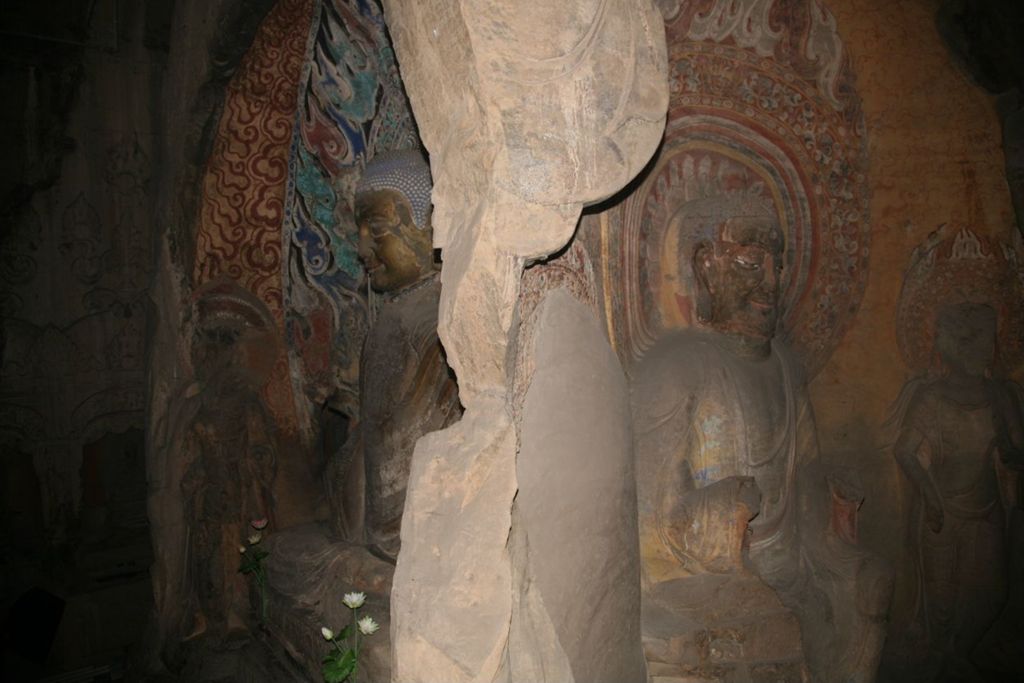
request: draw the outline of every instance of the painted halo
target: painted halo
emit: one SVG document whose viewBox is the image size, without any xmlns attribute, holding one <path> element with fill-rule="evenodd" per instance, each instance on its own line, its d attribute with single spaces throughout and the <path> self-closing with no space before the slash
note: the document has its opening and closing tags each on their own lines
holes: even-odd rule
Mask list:
<svg viewBox="0 0 1024 683">
<path fill-rule="evenodd" d="M 725 23 L 707 25 L 723 3 L 711 4 L 705 14 L 685 11 L 668 24 L 671 101 L 665 140 L 647 175 L 623 202 L 613 220 L 619 231 L 616 262 L 611 269 L 623 284 L 622 313 L 615 322 L 616 343 L 627 358 L 637 358 L 666 331 L 695 325 L 691 257 L 695 242 L 731 215 L 771 212 L 783 228 L 786 243 L 780 336 L 795 349 L 812 375 L 822 367 L 848 327 L 860 303 L 866 281 L 869 241 L 864 122 L 849 66 L 830 13 L 799 2 L 776 6 L 762 2 L 763 8 L 750 16 L 766 23 L 761 31 Z M 775 16 L 782 11 L 804 13 L 795 19 Z"/>
<path fill-rule="evenodd" d="M 935 370 L 937 361 L 934 346 L 936 317 L 942 307 L 966 302 L 990 305 L 996 312 L 998 362 L 1005 371 L 1012 374 L 1024 360 L 1024 339 L 1020 333 L 1024 328 L 1024 270 L 1020 266 L 1020 253 L 1012 246 L 978 234 L 967 228 L 953 229 L 949 227 L 935 231 L 914 251 L 904 281 L 897 310 L 897 340 L 902 356 L 909 367 L 919 373 Z"/>
</svg>

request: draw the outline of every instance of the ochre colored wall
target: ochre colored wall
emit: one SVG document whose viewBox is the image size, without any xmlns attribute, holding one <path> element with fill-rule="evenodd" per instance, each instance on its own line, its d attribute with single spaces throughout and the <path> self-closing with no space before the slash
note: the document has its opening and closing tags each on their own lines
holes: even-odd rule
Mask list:
<svg viewBox="0 0 1024 683">
<path fill-rule="evenodd" d="M 896 312 L 904 273 L 914 248 L 942 224 L 971 227 L 978 234 L 1008 241 L 1014 228 L 1012 208 L 1004 172 L 999 125 L 992 96 L 971 82 L 942 42 L 935 23 L 936 0 L 827 0 L 851 60 L 865 115 L 869 148 L 871 251 L 867 289 L 853 325 L 811 386 L 823 454 L 858 465 L 868 493 L 863 513 L 865 542 L 890 555 L 900 546 L 901 536 L 886 527 L 891 515 L 906 513 L 898 472 L 886 444 L 890 439 L 881 427 L 904 382 L 912 375 L 897 347 Z"/>
</svg>

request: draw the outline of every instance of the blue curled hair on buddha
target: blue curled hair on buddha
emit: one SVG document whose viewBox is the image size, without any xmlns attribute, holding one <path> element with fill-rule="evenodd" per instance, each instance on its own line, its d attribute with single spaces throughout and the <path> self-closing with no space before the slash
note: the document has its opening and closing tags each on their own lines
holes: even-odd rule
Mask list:
<svg viewBox="0 0 1024 683">
<path fill-rule="evenodd" d="M 367 163 L 356 189 L 357 196 L 363 193 L 385 190 L 396 191 L 407 199 L 411 208 L 414 225 L 420 230 L 428 230 L 430 226 L 432 182 L 429 165 L 419 150 L 412 149 L 384 152 L 375 156 Z"/>
</svg>

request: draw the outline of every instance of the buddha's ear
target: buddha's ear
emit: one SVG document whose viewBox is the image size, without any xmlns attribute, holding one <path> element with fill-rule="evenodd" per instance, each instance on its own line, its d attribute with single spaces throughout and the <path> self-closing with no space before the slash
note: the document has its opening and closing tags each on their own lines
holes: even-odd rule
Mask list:
<svg viewBox="0 0 1024 683">
<path fill-rule="evenodd" d="M 694 251 L 692 261 L 692 268 L 695 280 L 699 287 L 703 287 L 709 292 L 714 293 L 714 288 L 708 275 L 711 269 L 714 256 L 713 245 L 705 241 L 698 243 Z"/>
<path fill-rule="evenodd" d="M 707 242 L 700 242 L 696 247 L 692 259 L 692 269 L 694 277 L 695 289 L 694 295 L 696 312 L 698 320 L 703 323 L 710 323 L 713 319 L 713 307 L 712 296 L 714 289 L 709 277 L 709 273 L 712 266 L 712 261 L 714 254 L 712 245 Z"/>
<path fill-rule="evenodd" d="M 415 222 L 410 201 L 407 197 L 397 192 L 394 192 L 392 204 L 394 208 L 400 225 L 415 228 Z"/>
<path fill-rule="evenodd" d="M 430 232 L 418 228 L 411 222 L 403 222 L 400 226 L 399 231 L 402 241 L 405 245 L 414 255 L 422 274 L 427 274 L 437 269 L 435 262 L 435 251 L 432 244 Z"/>
</svg>

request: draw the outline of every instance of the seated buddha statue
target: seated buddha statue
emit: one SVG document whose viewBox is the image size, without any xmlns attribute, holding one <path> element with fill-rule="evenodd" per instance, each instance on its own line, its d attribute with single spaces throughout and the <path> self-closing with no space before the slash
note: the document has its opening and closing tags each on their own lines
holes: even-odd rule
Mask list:
<svg viewBox="0 0 1024 683">
<path fill-rule="evenodd" d="M 863 498 L 851 484 L 824 476 L 818 460 L 815 422 L 800 364 L 776 335 L 784 248 L 782 230 L 768 213 L 727 217 L 713 222 L 681 257 L 681 268 L 692 267 L 698 325 L 665 337 L 640 360 L 633 373 L 632 390 L 645 638 L 658 634 L 671 644 L 683 630 L 695 628 L 710 634 L 729 631 L 708 626 L 727 612 L 746 619 L 753 608 L 796 616 L 792 641 L 812 681 L 871 681 L 878 665 L 892 585 L 891 570 L 856 545 L 856 510 Z M 751 680 L 799 679 L 804 673 L 757 668 L 736 654 Z M 716 680 L 734 680 L 713 667 L 695 673 Z M 755 647 L 739 636 L 736 648 Z M 721 658 L 723 646 L 708 650 Z"/>
<path fill-rule="evenodd" d="M 359 362 L 359 405 L 344 445 L 328 461 L 324 481 L 329 507 L 328 522 L 297 525 L 271 534 L 261 545 L 269 554 L 266 561 L 269 602 L 266 630 L 311 680 L 320 678 L 325 645 L 319 631 L 322 626 L 339 629 L 352 617 L 341 598 L 349 591 L 364 592 L 367 601 L 359 614 L 373 617 L 381 626 L 379 633 L 361 642 L 360 680 L 391 680 L 391 654 L 389 605 L 413 447 L 422 434 L 448 426 L 459 414 L 458 392 L 436 332 L 440 290 L 439 271 L 434 261 L 430 225 L 430 172 L 418 151 L 379 154 L 366 167 L 355 194 L 355 216 L 359 232 L 358 251 L 368 275 L 371 322 Z"/>
<path fill-rule="evenodd" d="M 353 434 L 332 470 L 334 481 L 330 486 L 335 530 L 350 540 L 365 541 L 372 553 L 393 563 L 400 547 L 399 533 L 413 448 L 420 435 L 449 426 L 460 414 L 456 383 L 446 362 L 437 332 L 440 278 L 432 247 L 430 224 L 430 170 L 421 155 L 416 150 L 380 155 L 367 165 L 356 192 L 355 211 L 359 232 L 359 255 L 366 268 L 371 289 L 382 296 L 364 346 L 360 364 L 360 415 Z"/>
</svg>

